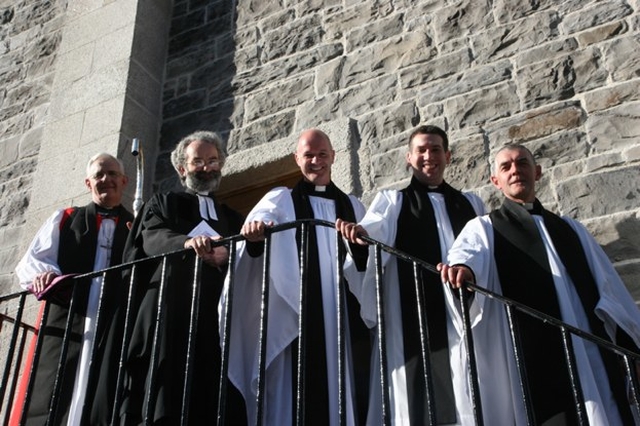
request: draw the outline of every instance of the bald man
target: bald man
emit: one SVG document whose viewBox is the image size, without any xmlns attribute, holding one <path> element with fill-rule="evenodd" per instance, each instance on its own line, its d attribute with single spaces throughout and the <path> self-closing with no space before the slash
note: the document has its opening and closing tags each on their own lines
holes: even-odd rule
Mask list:
<svg viewBox="0 0 640 426">
<path fill-rule="evenodd" d="M 336 154 L 328 136 L 320 130 L 308 129 L 299 136 L 294 157 L 303 177 L 293 189 L 282 187 L 273 189 L 263 197 L 249 214 L 241 232 L 248 242 L 239 249 L 239 260 L 236 266 L 235 294 L 242 295 L 241 305 L 233 310 L 231 350 L 230 378 L 244 392 L 250 424 L 256 421 L 256 393 L 259 315 L 246 315 L 247 312 L 259 313 L 263 241 L 268 227 L 301 219 L 320 219 L 334 223 L 337 218 L 358 222 L 363 216 L 365 208 L 354 196 L 343 193 L 331 180 L 331 173 Z M 339 415 L 337 292 L 336 234 L 334 229 L 319 226 L 310 228 L 309 241 L 307 305 L 302 308 L 307 312 L 305 348 L 305 397 L 303 402 L 307 424 L 338 425 Z M 271 246 L 270 288 L 265 407 L 264 421 L 268 424 L 292 424 L 295 415 L 297 376 L 296 370 L 299 342 L 298 332 L 300 287 L 298 252 L 300 248 L 300 231 L 291 230 L 273 234 Z M 341 303 L 346 333 L 346 416 L 348 425 L 360 424 L 365 420 L 368 379 L 369 333 L 359 316 L 359 305 L 353 294 L 346 288 Z M 357 248 L 358 253 L 366 255 L 366 249 Z"/>
</svg>

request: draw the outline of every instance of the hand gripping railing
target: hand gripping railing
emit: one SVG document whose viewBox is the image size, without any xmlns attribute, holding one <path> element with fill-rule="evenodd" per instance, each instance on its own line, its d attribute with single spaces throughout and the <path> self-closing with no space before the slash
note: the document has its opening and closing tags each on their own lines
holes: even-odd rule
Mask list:
<svg viewBox="0 0 640 426">
<path fill-rule="evenodd" d="M 482 402 L 479 388 L 472 329 L 469 318 L 470 291 L 483 295 L 504 305 L 509 323 L 516 364 L 520 372 L 520 383 L 529 424 L 535 424 L 528 392 L 526 375 L 518 337 L 518 327 L 513 311 L 518 311 L 558 328 L 562 332 L 565 351 L 565 361 L 568 365 L 578 418 L 585 425 L 586 419 L 584 400 L 575 368 L 575 358 L 571 345 L 571 335 L 583 338 L 623 357 L 626 375 L 630 378 L 632 404 L 639 410 L 638 380 L 635 369 L 640 359 L 640 355 L 472 283 L 467 283 L 458 293 L 470 372 L 468 379 L 471 392 L 471 401 L 476 424 L 483 424 Z M 360 237 L 374 247 L 374 251 L 378 345 L 377 350 L 381 361 L 378 373 L 382 392 L 379 424 L 391 424 L 388 377 L 390 373 L 386 353 L 387 338 L 385 328 L 382 251 L 413 264 L 419 321 L 421 353 L 425 374 L 424 382 L 428 405 L 427 409 L 429 422 L 434 424 L 435 414 L 430 366 L 426 313 L 421 311 L 422 290 L 418 271 L 422 269 L 431 273 L 438 273 L 434 266 L 365 236 Z M 304 336 L 304 322 L 312 320 L 306 316 L 305 307 L 307 272 L 307 239 L 310 226 L 335 227 L 331 222 L 309 219 L 279 225 L 269 228 L 266 234 L 261 291 L 258 384 L 256 400 L 245 402 L 257 404 L 257 424 L 263 424 L 266 358 L 267 331 L 269 298 L 269 270 L 272 257 L 279 255 L 271 250 L 272 234 L 301 227 L 302 242 L 299 254 L 300 276 L 300 308 L 299 327 L 301 343 L 310 336 Z M 139 268 L 146 262 L 167 262 L 168 257 L 192 254 L 191 248 L 163 254 L 75 277 L 80 282 L 99 276 L 112 280 L 114 274 L 131 269 L 122 333 L 123 339 L 120 351 L 111 424 L 116 424 L 121 402 L 127 352 L 135 316 L 135 298 Z M 221 425 L 226 423 L 227 379 L 229 358 L 234 355 L 229 353 L 232 310 L 234 303 L 236 244 L 243 239 L 239 234 L 216 241 L 213 246 L 229 246 L 229 288 L 226 297 L 227 307 L 221 336 L 222 356 L 216 422 Z M 148 378 L 150 385 L 147 389 L 146 422 L 151 422 L 155 401 L 153 397 L 157 371 L 157 356 L 162 337 L 158 332 L 165 320 L 164 306 L 172 301 L 166 299 L 167 271 L 163 266 L 155 324 L 155 332 Z M 17 368 L 9 368 L 11 358 L 16 365 L 14 353 L 22 351 L 25 342 L 18 342 L 19 328 L 26 292 L 21 292 L 0 298 L 0 304 L 12 298 L 21 298 L 21 307 L 16 314 L 6 356 L 7 361 L 1 381 L 0 395 L 4 396 L 7 390 L 15 391 L 15 384 L 8 388 L 8 383 L 16 380 Z M 346 425 L 345 329 L 343 304 L 338 302 L 336 309 L 339 320 L 336 335 L 339 352 L 339 424 Z M 296 370 L 298 387 L 295 391 L 296 424 L 305 425 L 310 414 L 305 412 L 303 401 L 308 384 L 305 380 L 306 360 L 305 345 L 300 344 Z M 188 424 L 191 380 L 198 373 L 193 366 L 193 338 L 186 347 L 185 379 L 182 390 L 180 424 Z M 51 401 L 51 424 L 59 413 L 59 392 L 64 370 L 64 357 L 69 344 L 71 316 L 65 328 L 55 388 Z M 199 269 L 202 263 L 195 258 L 192 287 L 189 332 L 192 337 L 198 328 Z M 341 256 L 336 256 L 338 301 L 344 300 L 345 284 Z M 2 406 L 6 425 L 12 401 L 10 394 L 8 403 Z M 39 343 L 35 353 L 33 366 L 37 365 L 43 333 L 38 336 Z M 33 388 L 31 384 L 25 397 L 27 408 Z M 342 250 L 342 239 L 336 238 L 337 250 Z M 98 324 L 106 320 L 99 313 L 97 319 Z M 46 311 L 41 323 L 46 324 Z M 21 418 L 26 419 L 26 410 Z M 74 310 L 72 301 L 70 311 Z"/>
</svg>

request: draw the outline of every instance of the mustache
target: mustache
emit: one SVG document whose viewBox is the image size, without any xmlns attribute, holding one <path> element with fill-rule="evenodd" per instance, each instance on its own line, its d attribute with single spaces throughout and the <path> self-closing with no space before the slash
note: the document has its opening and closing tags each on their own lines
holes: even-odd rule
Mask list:
<svg viewBox="0 0 640 426">
<path fill-rule="evenodd" d="M 217 190 L 220 183 L 221 177 L 221 171 L 208 171 L 200 170 L 192 173 L 188 173 L 184 181 L 185 186 L 193 190 L 198 191 L 205 191 L 209 192 Z"/>
<path fill-rule="evenodd" d="M 197 179 L 204 180 L 209 180 L 221 176 L 221 172 L 219 171 L 214 171 L 216 170 L 209 171 L 199 170 L 194 173 L 194 175 Z"/>
</svg>

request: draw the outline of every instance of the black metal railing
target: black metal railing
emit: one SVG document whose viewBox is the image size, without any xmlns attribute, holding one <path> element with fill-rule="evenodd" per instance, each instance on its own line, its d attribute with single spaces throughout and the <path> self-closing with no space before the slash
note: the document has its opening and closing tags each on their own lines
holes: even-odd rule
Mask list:
<svg viewBox="0 0 640 426">
<path fill-rule="evenodd" d="M 515 310 L 558 328 L 562 333 L 565 352 L 565 361 L 569 369 L 578 418 L 582 424 L 587 424 L 584 401 L 576 371 L 571 336 L 578 336 L 620 356 L 624 363 L 626 376 L 631 378 L 631 403 L 640 410 L 636 366 L 640 359 L 640 355 L 519 303 L 468 282 L 466 288 L 458 290 L 470 373 L 468 377 L 475 420 L 477 425 L 483 425 L 482 398 L 479 389 L 473 337 L 469 317 L 470 289 L 504 305 L 509 323 L 516 362 L 520 372 L 526 412 L 530 424 L 535 424 L 526 385 L 526 378 L 514 314 Z M 145 283 L 138 283 L 138 269 L 146 262 L 162 262 L 162 278 L 159 287 L 151 361 L 149 367 L 149 385 L 147 389 L 144 420 L 149 425 L 155 402 L 150 396 L 156 384 L 157 360 L 166 305 L 167 275 L 167 260 L 174 256 L 193 252 L 189 249 L 172 252 L 74 277 L 78 282 L 102 275 L 101 305 L 105 285 L 126 271 L 129 278 L 124 321 L 119 331 L 123 337 L 113 398 L 112 424 L 117 423 L 122 396 L 125 360 L 132 331 L 137 288 Z M 10 424 L 10 414 L 13 410 L 12 424 L 23 424 L 26 418 L 26 408 L 19 415 L 20 422 L 15 422 L 17 382 L 20 375 L 29 374 L 33 378 L 33 371 L 23 371 L 26 362 L 25 345 L 35 331 L 38 340 L 31 365 L 36 366 L 44 333 L 38 333 L 33 326 L 25 324 L 22 317 L 28 292 L 20 292 L 0 298 L 0 309 L 5 311 L 0 317 L 0 340 L 3 344 L 0 359 L 6 360 L 0 385 L 0 407 L 4 425 Z M 334 223 L 318 220 L 302 220 L 273 227 L 266 234 L 261 295 L 260 331 L 257 397 L 246 404 L 256 404 L 257 424 L 263 424 L 267 333 L 269 297 L 269 271 L 271 257 L 279 255 L 271 251 L 271 235 L 298 227 L 302 234 L 299 254 L 300 266 L 300 330 L 304 330 L 304 322 L 310 320 L 302 308 L 306 297 L 308 238 L 309 228 L 313 226 L 334 227 Z M 420 271 L 437 272 L 434 266 L 367 237 L 361 237 L 374 247 L 376 275 L 376 297 L 378 348 L 381 361 L 379 375 L 382 387 L 381 416 L 379 424 L 391 425 L 389 395 L 384 308 L 382 285 L 382 251 L 413 265 L 418 306 L 424 297 L 419 281 Z M 193 367 L 195 334 L 198 327 L 198 315 L 201 261 L 194 256 L 194 278 L 191 288 L 191 304 L 188 346 L 184 348 L 186 352 L 185 378 L 182 393 L 181 425 L 188 422 L 191 385 L 195 372 Z M 229 267 L 227 307 L 224 311 L 224 327 L 220 338 L 222 342 L 222 354 L 217 422 L 225 425 L 228 380 L 229 344 L 234 293 L 235 268 Z M 53 395 L 50 402 L 50 418 L 47 424 L 57 424 L 60 394 L 76 301 L 75 288 L 69 307 L 69 317 L 65 328 Z M 339 353 L 339 416 L 341 424 L 346 424 L 345 346 L 344 307 L 339 302 L 336 307 L 339 327 L 337 334 Z M 428 418 L 435 424 L 435 411 L 432 397 L 433 389 L 430 371 L 429 346 L 425 312 L 418 308 L 422 360 L 424 368 Z M 296 424 L 305 424 L 305 409 L 303 405 L 305 386 L 304 375 L 306 355 L 301 341 L 297 360 L 298 389 L 294 390 L 296 397 Z M 216 241 L 213 246 L 227 246 L 229 250 L 229 265 L 235 265 L 237 255 L 236 244 L 244 239 L 237 235 Z M 347 290 L 340 254 L 336 259 L 338 275 L 338 301 L 342 300 L 342 294 Z M 28 407 L 34 388 L 31 382 L 24 395 L 24 407 Z M 336 252 L 345 253 L 342 239 L 336 237 Z M 48 303 L 43 312 L 38 329 L 45 324 L 48 312 Z M 96 321 L 98 326 L 111 318 L 103 318 L 99 311 Z M 16 306 L 8 314 L 5 306 L 10 303 Z M 91 364 L 92 371 L 99 369 L 99 365 Z M 309 337 L 302 334 L 298 337 L 302 341 Z"/>
</svg>

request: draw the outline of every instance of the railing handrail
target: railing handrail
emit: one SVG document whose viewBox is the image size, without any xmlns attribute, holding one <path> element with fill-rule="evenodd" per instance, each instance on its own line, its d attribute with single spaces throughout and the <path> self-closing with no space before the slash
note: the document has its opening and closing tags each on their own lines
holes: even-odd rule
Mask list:
<svg viewBox="0 0 640 426">
<path fill-rule="evenodd" d="M 621 355 L 627 355 L 640 360 L 640 354 L 619 346 L 547 314 L 529 307 L 525 304 L 516 301 L 495 292 L 479 286 L 468 281 L 463 284 L 468 290 L 472 290 L 483 295 L 501 302 L 506 305 L 514 306 L 518 310 L 526 313 L 531 316 L 560 328 L 565 328 L 573 334 L 605 347 L 616 352 Z M 77 280 L 97 277 L 106 273 L 128 268 L 135 265 L 181 254 L 193 253 L 191 247 L 167 252 L 127 262 L 100 270 L 74 276 L 72 279 Z M 379 245 L 384 251 L 408 262 L 414 262 L 426 270 L 439 275 L 436 266 L 379 241 L 368 236 L 360 235 L 359 238 L 372 245 Z M 304 223 L 334 228 L 335 224 L 329 221 L 316 219 L 299 219 L 299 220 L 283 223 L 267 228 L 266 233 L 271 234 L 286 230 L 295 228 Z M 212 242 L 213 247 L 221 246 L 231 242 L 239 241 L 246 239 L 240 234 L 222 238 Z M 0 303 L 19 297 L 29 291 L 23 290 L 6 295 L 0 296 Z"/>
<path fill-rule="evenodd" d="M 513 308 L 531 317 L 597 345 L 624 357 L 627 364 L 627 371 L 630 371 L 629 359 L 640 363 L 640 354 L 624 347 L 619 346 L 605 339 L 535 309 L 471 282 L 466 281 L 459 291 L 459 295 L 465 295 L 461 299 L 465 310 L 469 307 L 466 303 L 468 290 L 497 301 L 508 309 Z M 185 248 L 127 262 L 97 271 L 81 274 L 71 277 L 74 280 L 88 279 L 131 268 L 137 265 L 164 259 L 174 256 L 188 254 L 196 256 L 192 248 Z M 371 246 L 376 246 L 380 249 L 404 261 L 412 263 L 425 270 L 439 275 L 436 266 L 417 258 L 368 236 L 360 235 L 359 238 Z M 280 224 L 267 228 L 265 233 L 267 238 L 271 235 L 279 232 L 298 228 L 304 224 L 327 227 L 335 229 L 335 224 L 326 220 L 310 219 L 302 219 Z M 232 245 L 237 242 L 246 240 L 241 234 L 237 234 L 211 242 L 213 247 Z M 19 297 L 23 297 L 28 291 L 22 290 L 16 292 L 0 296 L 0 303 L 9 301 Z M 36 329 L 26 324 L 20 324 L 32 331 Z M 472 330 L 468 322 L 465 326 L 465 330 Z M 9 318 L 6 314 L 2 316 Z"/>
</svg>

